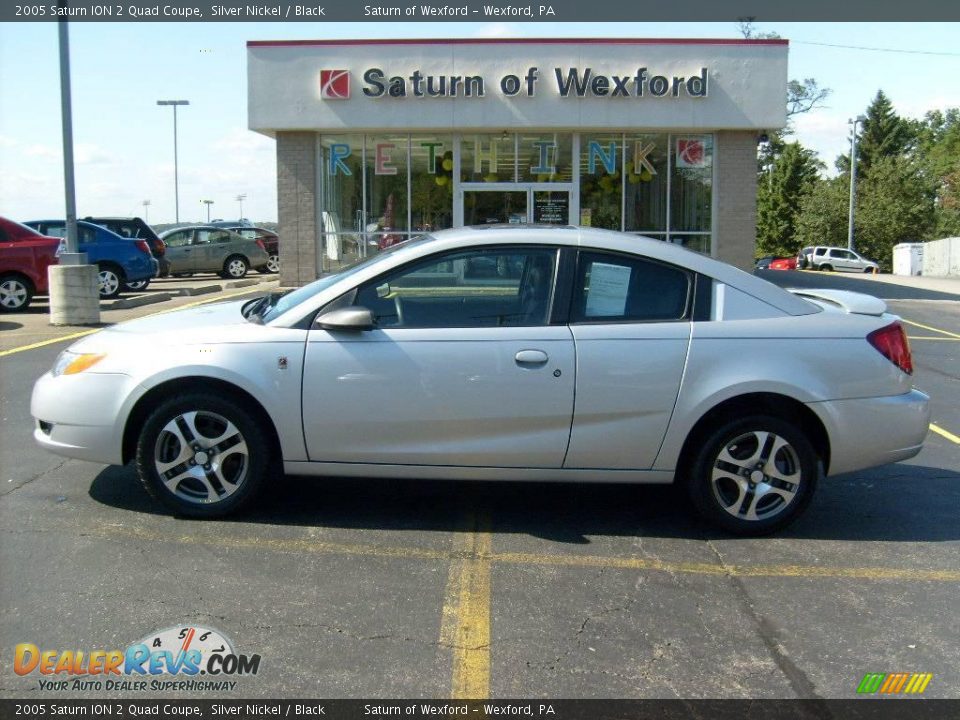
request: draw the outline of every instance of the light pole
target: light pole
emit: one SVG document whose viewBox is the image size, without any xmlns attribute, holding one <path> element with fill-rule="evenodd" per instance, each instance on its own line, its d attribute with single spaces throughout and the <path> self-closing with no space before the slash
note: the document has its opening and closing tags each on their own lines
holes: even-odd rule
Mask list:
<svg viewBox="0 0 960 720">
<path fill-rule="evenodd" d="M 854 250 L 855 199 L 856 197 L 856 177 L 857 155 L 857 128 L 858 124 L 863 123 L 866 119 L 864 115 L 860 115 L 852 120 L 848 120 L 848 124 L 852 125 L 851 139 L 850 172 L 849 217 L 848 224 L 848 234 L 847 245 L 849 250 Z"/>
<path fill-rule="evenodd" d="M 239 220 L 243 220 L 243 209 L 242 211 L 243 201 L 247 198 L 246 194 L 238 194 L 235 199 L 239 202 Z"/>
<path fill-rule="evenodd" d="M 209 225 L 210 221 L 210 206 L 216 201 L 208 200 L 202 200 L 201 202 L 207 206 L 207 222 Z"/>
<path fill-rule="evenodd" d="M 174 132 L 174 157 L 175 183 L 175 220 L 179 224 L 179 203 L 178 180 L 178 160 L 177 137 L 177 107 L 182 106 L 189 105 L 189 100 L 158 100 L 156 105 L 163 106 L 173 106 Z"/>
<path fill-rule="evenodd" d="M 144 208 L 144 219 L 149 225 L 148 210 L 151 203 L 150 199 L 144 199 L 141 204 Z"/>
</svg>

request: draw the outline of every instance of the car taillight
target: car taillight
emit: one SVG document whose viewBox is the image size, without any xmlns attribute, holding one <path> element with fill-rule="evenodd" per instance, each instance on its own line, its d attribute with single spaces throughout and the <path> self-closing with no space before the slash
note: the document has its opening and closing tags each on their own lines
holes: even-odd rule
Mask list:
<svg viewBox="0 0 960 720">
<path fill-rule="evenodd" d="M 136 240 L 135 243 L 138 248 L 149 255 L 151 254 L 150 248 L 145 240 Z"/>
<path fill-rule="evenodd" d="M 265 251 L 266 251 L 266 248 L 264 242 L 262 238 L 257 238 L 255 242 L 259 247 Z"/>
<path fill-rule="evenodd" d="M 152 242 L 153 249 L 157 256 L 163 256 L 166 250 L 166 246 L 163 240 L 157 239 Z"/>
<path fill-rule="evenodd" d="M 869 333 L 866 338 L 869 343 L 885 357 L 907 374 L 912 374 L 913 370 L 911 351 L 907 337 L 900 322 L 895 322 L 889 325 Z"/>
</svg>

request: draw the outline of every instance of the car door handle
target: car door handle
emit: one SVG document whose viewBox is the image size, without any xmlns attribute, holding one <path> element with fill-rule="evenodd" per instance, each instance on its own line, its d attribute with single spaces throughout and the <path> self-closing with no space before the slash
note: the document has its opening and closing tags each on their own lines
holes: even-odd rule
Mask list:
<svg viewBox="0 0 960 720">
<path fill-rule="evenodd" d="M 549 357 L 545 352 L 538 350 L 523 350 L 516 353 L 515 360 L 519 365 L 542 365 L 548 362 Z"/>
</svg>

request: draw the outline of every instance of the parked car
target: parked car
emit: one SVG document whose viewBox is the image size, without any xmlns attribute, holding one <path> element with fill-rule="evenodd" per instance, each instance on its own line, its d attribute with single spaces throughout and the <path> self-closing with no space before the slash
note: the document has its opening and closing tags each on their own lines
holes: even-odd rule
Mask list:
<svg viewBox="0 0 960 720">
<path fill-rule="evenodd" d="M 797 268 L 797 258 L 793 257 L 785 257 L 768 255 L 758 259 L 755 263 L 755 269 L 764 270 L 792 270 Z"/>
<path fill-rule="evenodd" d="M 734 534 L 763 534 L 781 528 L 804 511 L 820 478 L 907 459 L 920 452 L 929 422 L 928 396 L 912 388 L 912 359 L 903 328 L 881 300 L 860 294 L 825 290 L 788 291 L 716 260 L 672 244 L 598 229 L 528 228 L 460 228 L 410 240 L 294 291 L 173 312 L 108 327 L 69 346 L 34 387 L 31 407 L 38 444 L 64 456 L 118 465 L 134 460 L 140 480 L 151 495 L 179 515 L 216 518 L 249 505 L 259 491 L 277 491 L 276 470 L 298 475 L 480 480 L 682 483 L 696 509 Z"/>
<path fill-rule="evenodd" d="M 116 297 L 124 288 L 125 284 L 140 281 L 149 281 L 158 274 L 158 265 L 146 240 L 124 238 L 99 225 L 84 221 L 78 221 L 79 251 L 87 254 L 89 262 L 98 266 L 99 297 L 106 299 Z M 65 220 L 37 220 L 24 223 L 43 234 L 64 239 L 66 234 Z"/>
<path fill-rule="evenodd" d="M 48 280 L 47 267 L 58 262 L 57 252 L 60 242 L 58 238 L 45 236 L 25 225 L 0 217 L 0 311 L 17 312 L 26 309 L 35 295 L 45 295 L 48 290 Z"/>
<path fill-rule="evenodd" d="M 87 216 L 84 220 L 104 227 L 122 237 L 146 240 L 151 250 L 153 257 L 157 260 L 159 268 L 158 277 L 166 277 L 169 273 L 169 261 L 165 258 L 166 247 L 163 241 L 146 221 L 138 217 L 95 217 Z M 127 288 L 133 290 L 140 290 L 145 288 L 147 283 L 143 281 L 138 281 L 131 283 L 127 283 Z"/>
<path fill-rule="evenodd" d="M 770 262 L 768 269 L 773 270 L 797 270 L 797 258 L 792 256 L 788 257 L 776 258 Z"/>
<path fill-rule="evenodd" d="M 274 232 L 263 228 L 245 225 L 239 225 L 231 224 L 225 225 L 218 223 L 218 227 L 223 227 L 249 239 L 261 239 L 269 256 L 267 264 L 264 268 L 259 268 L 259 272 L 270 273 L 275 273 L 279 272 L 279 236 Z"/>
<path fill-rule="evenodd" d="M 877 262 L 868 259 L 854 251 L 844 248 L 825 246 L 816 246 L 811 248 L 803 248 L 798 258 L 798 263 L 802 264 L 802 258 L 806 259 L 805 267 L 826 271 L 841 271 L 866 273 L 874 273 L 879 272 L 879 266 Z"/>
<path fill-rule="evenodd" d="M 229 230 L 207 225 L 174 228 L 160 234 L 167 246 L 167 257 L 170 263 L 171 275 L 191 275 L 198 272 L 216 272 L 225 278 L 236 279 L 243 278 L 251 267 L 258 270 L 266 268 L 269 261 L 269 256 L 261 239 L 249 239 Z"/>
</svg>

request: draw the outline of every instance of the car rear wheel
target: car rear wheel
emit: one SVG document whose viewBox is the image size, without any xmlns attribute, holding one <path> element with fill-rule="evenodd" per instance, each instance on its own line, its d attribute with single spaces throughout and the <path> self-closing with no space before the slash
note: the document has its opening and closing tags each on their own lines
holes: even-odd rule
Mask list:
<svg viewBox="0 0 960 720">
<path fill-rule="evenodd" d="M 823 271 L 832 272 L 834 268 L 829 264 L 822 264 L 817 268 L 821 271 Z"/>
<path fill-rule="evenodd" d="M 267 273 L 274 274 L 279 272 L 279 256 L 276 254 L 270 254 L 266 266 L 259 268 L 259 272 L 266 274 Z"/>
<path fill-rule="evenodd" d="M 98 285 L 99 295 L 101 299 L 108 299 L 117 297 L 120 293 L 124 283 L 122 271 L 117 267 L 110 265 L 103 265 L 99 267 L 98 276 Z"/>
<path fill-rule="evenodd" d="M 236 279 L 241 279 L 246 276 L 249 265 L 244 257 L 237 255 L 229 257 L 225 260 L 222 273 L 225 278 Z"/>
<path fill-rule="evenodd" d="M 157 407 L 149 416 L 138 439 L 136 454 L 137 473 L 148 493 L 178 515 L 202 518 L 219 517 L 237 510 L 254 496 L 263 482 L 269 463 L 269 445 L 252 414 L 242 405 L 205 393 L 190 393 L 184 397 L 170 400 Z"/>
<path fill-rule="evenodd" d="M 146 279 L 137 281 L 124 283 L 124 289 L 131 291 L 140 291 L 144 290 L 148 287 L 150 283 L 150 279 Z"/>
<path fill-rule="evenodd" d="M 30 283 L 20 276 L 14 275 L 0 276 L 0 310 L 7 312 L 18 312 L 27 308 L 33 296 L 33 289 Z"/>
<path fill-rule="evenodd" d="M 790 422 L 772 416 L 758 415 L 744 418 L 729 420 L 706 438 L 691 465 L 687 481 L 690 498 L 699 512 L 711 522 L 736 535 L 765 535 L 785 527 L 799 516 L 811 501 L 821 470 L 819 458 L 802 430 Z"/>
</svg>

